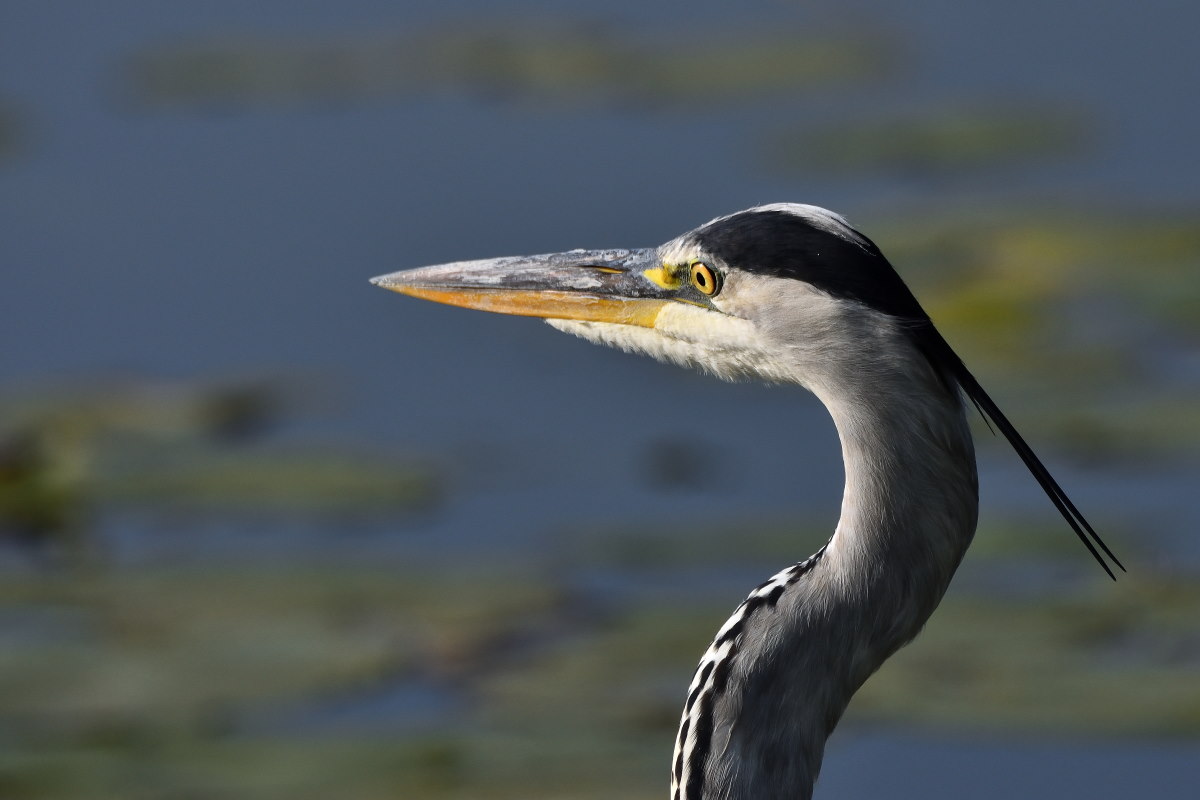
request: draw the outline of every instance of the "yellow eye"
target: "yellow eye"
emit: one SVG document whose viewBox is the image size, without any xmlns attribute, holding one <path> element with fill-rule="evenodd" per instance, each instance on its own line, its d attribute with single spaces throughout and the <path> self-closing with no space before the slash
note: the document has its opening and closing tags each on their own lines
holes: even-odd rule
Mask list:
<svg viewBox="0 0 1200 800">
<path fill-rule="evenodd" d="M 690 271 L 691 284 L 704 295 L 713 296 L 717 294 L 720 289 L 720 280 L 718 274 L 706 265 L 699 262 L 691 264 Z"/>
</svg>

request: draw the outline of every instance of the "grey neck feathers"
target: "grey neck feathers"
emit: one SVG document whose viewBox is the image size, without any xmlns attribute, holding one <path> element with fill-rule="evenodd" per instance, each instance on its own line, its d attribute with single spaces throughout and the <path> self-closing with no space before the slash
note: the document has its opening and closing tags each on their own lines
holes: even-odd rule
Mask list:
<svg viewBox="0 0 1200 800">
<path fill-rule="evenodd" d="M 852 696 L 885 659 L 915 636 L 938 604 L 975 531 L 978 491 L 972 442 L 959 398 L 946 390 L 928 363 L 872 375 L 869 386 L 838 385 L 839 381 L 811 387 L 828 407 L 840 435 L 847 478 L 841 516 L 833 539 L 815 555 L 767 580 L 736 610 L 703 658 L 688 696 L 671 776 L 674 800 L 775 800 L 811 797 L 826 741 Z M 862 372 L 845 380 L 868 382 Z"/>
</svg>

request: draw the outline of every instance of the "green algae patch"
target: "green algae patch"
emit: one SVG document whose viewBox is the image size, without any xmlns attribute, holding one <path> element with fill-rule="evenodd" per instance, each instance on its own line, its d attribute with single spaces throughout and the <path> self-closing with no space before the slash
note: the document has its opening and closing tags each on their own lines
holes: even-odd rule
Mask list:
<svg viewBox="0 0 1200 800">
<path fill-rule="evenodd" d="M 430 468 L 345 451 L 329 451 L 277 448 L 247 452 L 209 452 L 189 455 L 185 450 L 162 459 L 153 467 L 130 468 L 122 474 L 107 472 L 97 476 L 94 496 L 107 501 L 145 505 L 167 505 L 230 510 L 355 511 L 397 509 L 420 510 L 438 503 L 441 492 L 439 482 Z"/>
<path fill-rule="evenodd" d="M 1200 281 L 1196 277 L 1200 261 L 1200 229 L 1194 215 L 1127 212 L 1099 209 L 1040 209 L 1037 213 L 979 207 L 963 212 L 932 214 L 882 224 L 874 236 L 918 292 L 931 315 L 981 335 L 994 333 L 993 323 L 1035 323 L 1035 329 L 1023 335 L 1031 340 L 1046 332 L 1050 313 L 1059 312 L 1072 300 L 1083 303 L 1108 298 L 1153 322 L 1177 325 L 1194 334 L 1200 325 L 1200 316 L 1178 312 L 1200 308 Z M 983 355 L 999 360 L 1010 342 L 973 343 Z M 1037 356 L 1037 347 L 1022 351 Z"/>
<path fill-rule="evenodd" d="M 1132 575 L 1122 575 L 1120 581 L 1073 594 L 1039 595 L 1036 600 L 1000 602 L 953 589 L 917 641 L 897 654 L 865 685 L 850 705 L 853 719 L 900 721 L 963 729 L 1029 731 L 1120 736 L 1200 736 L 1200 687 L 1194 677 L 1200 666 L 1200 584 L 1189 577 L 1157 573 L 1140 568 Z"/>
<path fill-rule="evenodd" d="M 650 524 L 634 522 L 621 526 L 581 527 L 568 531 L 563 538 L 571 542 L 573 558 L 585 563 L 635 571 L 648 571 L 733 564 L 770 569 L 773 564 L 779 569 L 801 560 L 828 540 L 833 521 L 821 522 L 806 518 L 733 518 L 725 520 L 699 520 L 690 524 Z"/>
<path fill-rule="evenodd" d="M 6 732 L 0 779 L 6 798 L 153 797 L 164 793 L 271 798 L 380 797 L 455 797 L 602 796 L 600 753 L 627 758 L 636 746 L 618 736 L 593 736 L 585 724 L 569 729 L 533 726 L 516 719 L 493 725 L 487 719 L 506 716 L 501 702 L 487 714 L 492 677 L 523 669 L 562 637 L 580 636 L 594 624 L 560 587 L 534 573 L 498 569 L 444 570 L 393 565 L 184 569 L 126 568 L 109 572 L 10 576 L 0 587 L 0 723 Z M 384 718 L 357 730 L 291 729 L 287 709 L 321 708 L 327 698 L 364 696 L 369 710 L 373 694 L 399 682 L 442 687 L 459 695 L 466 723 L 454 714 L 422 722 L 414 709 L 387 707 Z M 661 754 L 653 776 L 633 768 L 616 783 L 637 798 L 639 788 L 661 781 Z M 555 754 L 554 768 L 538 774 L 528 770 L 540 754 Z"/>
<path fill-rule="evenodd" d="M 1060 159 L 1080 151 L 1086 142 L 1087 125 L 1080 115 L 1050 109 L 997 107 L 974 109 L 936 109 L 920 116 L 866 120 L 826 128 L 785 131 L 772 135 L 767 142 L 769 166 L 810 174 L 817 173 L 853 173 L 951 177 L 967 171 L 988 168 L 997 169 L 1032 160 Z"/>
<path fill-rule="evenodd" d="M 500 21 L 490 25 L 442 26 L 421 31 L 328 40 L 276 39 L 243 36 L 147 49 L 128 60 L 125 72 L 131 100 L 149 108 L 219 108 L 325 103 L 431 91 L 461 91 L 574 106 L 600 101 L 651 106 L 691 103 L 742 103 L 764 93 L 784 93 L 877 75 L 895 60 L 894 47 L 879 35 L 816 35 L 809 31 L 686 31 L 687 47 L 663 47 L 660 39 L 601 25 L 525 21 L 517 23 Z M 682 31 L 671 29 L 676 40 Z"/>
<path fill-rule="evenodd" d="M 299 402 L 268 382 L 221 385 L 132 381 L 119 384 L 96 383 L 77 386 L 71 391 L 46 389 L 0 400 L 0 532 L 26 544 L 31 552 L 52 552 L 79 559 L 93 548 L 91 525 L 99 514 L 115 509 L 164 510 L 180 513 L 213 512 L 228 514 L 402 514 L 427 511 L 441 503 L 445 494 L 441 472 L 431 459 L 387 454 L 353 446 L 281 445 L 271 442 L 266 431 L 280 420 L 286 404 Z"/>
<path fill-rule="evenodd" d="M 1200 333 L 1200 230 L 1195 215 L 1075 208 L 1018 211 L 1000 208 L 968 207 L 953 213 L 931 213 L 883 224 L 874 237 L 922 300 L 923 305 L 986 388 L 1032 440 L 1051 436 L 1083 458 L 1114 459 L 1136 455 L 1179 456 L 1188 454 L 1200 440 L 1200 415 L 1193 413 L 1200 401 L 1190 360 Z"/>
<path fill-rule="evenodd" d="M 555 605 L 558 594 L 538 582 L 495 574 L 442 582 L 394 569 L 341 567 L 324 570 L 313 567 L 287 569 L 131 570 L 9 579 L 0 593 L 0 604 L 15 622 L 24 616 L 40 622 L 39 633 L 23 639 L 19 634 L 30 626 L 16 626 L 0 658 L 0 715 L 26 720 L 34 729 L 85 729 L 92 725 L 202 727 L 216 717 L 235 718 L 239 709 L 339 687 L 359 686 L 418 669 L 435 672 L 450 669 L 454 658 L 482 649 L 510 621 L 530 610 Z"/>
</svg>

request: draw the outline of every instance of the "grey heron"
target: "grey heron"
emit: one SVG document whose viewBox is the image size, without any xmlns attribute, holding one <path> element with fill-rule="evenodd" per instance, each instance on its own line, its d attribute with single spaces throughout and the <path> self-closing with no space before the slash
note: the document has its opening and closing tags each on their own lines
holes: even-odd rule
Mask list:
<svg viewBox="0 0 1200 800">
<path fill-rule="evenodd" d="M 403 294 L 463 307 L 544 318 L 554 327 L 590 340 L 705 371 L 724 379 L 800 384 L 815 394 L 831 413 L 841 444 L 846 477 L 840 519 L 830 540 L 810 557 L 779 572 L 756 588 L 723 625 L 701 660 L 689 687 L 670 769 L 674 800 L 763 800 L 810 798 L 827 740 L 855 691 L 888 657 L 915 637 L 938 604 L 974 535 L 978 511 L 977 472 L 963 395 L 1005 436 L 1068 524 L 1110 577 L 1122 566 L 1013 426 L 959 359 L 877 246 L 838 215 L 816 206 L 784 203 L 760 206 L 713 220 L 656 248 L 593 250 L 459 262 L 393 273 L 373 279 L 375 284 Z"/>
</svg>

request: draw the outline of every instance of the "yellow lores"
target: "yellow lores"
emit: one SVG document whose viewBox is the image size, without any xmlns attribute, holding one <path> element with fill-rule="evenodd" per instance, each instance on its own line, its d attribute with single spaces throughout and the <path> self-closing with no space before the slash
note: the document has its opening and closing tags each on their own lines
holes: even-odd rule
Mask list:
<svg viewBox="0 0 1200 800">
<path fill-rule="evenodd" d="M 683 282 L 680 267 L 664 263 L 661 267 L 657 267 L 645 270 L 643 273 L 648 280 L 664 289 L 671 290 L 675 290 L 681 287 Z"/>
</svg>

